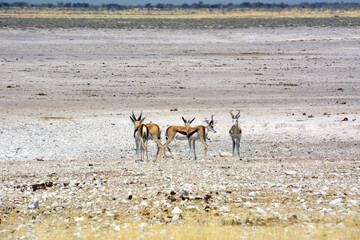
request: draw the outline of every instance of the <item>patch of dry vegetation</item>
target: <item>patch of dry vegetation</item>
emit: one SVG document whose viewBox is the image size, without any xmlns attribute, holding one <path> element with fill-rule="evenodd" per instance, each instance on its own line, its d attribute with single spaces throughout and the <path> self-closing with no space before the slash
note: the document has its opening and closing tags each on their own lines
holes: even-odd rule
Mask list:
<svg viewBox="0 0 360 240">
<path fill-rule="evenodd" d="M 154 9 L 146 9 L 138 8 L 123 10 L 76 10 L 56 8 L 41 8 L 37 9 L 27 8 L 22 9 L 12 8 L 8 9 L 0 9 L 0 18 L 68 18 L 101 19 L 155 19 L 196 19 L 211 18 L 216 19 L 233 18 L 264 18 L 268 19 L 275 18 L 321 18 L 344 17 L 356 18 L 360 16 L 360 10 L 331 10 L 327 9 L 321 10 L 301 9 L 293 8 L 295 9 L 273 10 L 262 10 L 234 9 L 229 10 L 215 9 L 176 9 L 172 10 Z"/>
<path fill-rule="evenodd" d="M 270 26 L 268 27 L 302 25 L 311 26 L 320 26 L 324 25 L 329 26 L 359 26 L 360 10 L 356 9 L 310 9 L 288 8 L 280 10 L 270 9 L 245 9 L 241 8 L 227 9 L 183 9 L 179 8 L 171 9 L 154 9 L 135 8 L 123 10 L 112 10 L 100 9 L 96 10 L 88 9 L 50 8 L 18 8 L 17 7 L 0 9 L 0 27 L 36 27 L 45 28 L 62 27 L 66 28 L 77 27 L 108 28 L 198 28 L 232 28 L 258 26 Z"/>
</svg>

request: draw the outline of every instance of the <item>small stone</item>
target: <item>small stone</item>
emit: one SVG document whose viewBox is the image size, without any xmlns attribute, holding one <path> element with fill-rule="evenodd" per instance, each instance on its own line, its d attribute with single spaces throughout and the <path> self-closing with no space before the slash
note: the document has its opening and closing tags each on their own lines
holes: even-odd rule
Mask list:
<svg viewBox="0 0 360 240">
<path fill-rule="evenodd" d="M 178 220 L 179 220 L 180 216 L 179 218 L 179 215 L 174 215 L 172 219 L 172 222 L 174 222 Z"/>
<path fill-rule="evenodd" d="M 264 216 L 268 213 L 267 212 L 261 208 L 259 207 L 257 207 L 255 208 L 258 213 Z"/>
<path fill-rule="evenodd" d="M 199 209 L 195 206 L 189 205 L 191 206 L 187 206 L 186 209 L 186 210 L 190 211 L 194 211 Z"/>
<path fill-rule="evenodd" d="M 233 155 L 229 152 L 222 152 L 218 155 L 220 155 L 220 157 L 232 157 Z"/>
<path fill-rule="evenodd" d="M 144 228 L 147 226 L 147 223 L 143 222 L 139 225 L 139 228 L 143 229 Z"/>
<path fill-rule="evenodd" d="M 250 207 L 254 205 L 250 202 L 248 201 L 246 202 L 244 202 L 243 205 L 245 207 Z"/>
<path fill-rule="evenodd" d="M 230 212 L 230 209 L 227 207 L 226 206 L 222 206 L 219 210 L 221 212 Z"/>
<path fill-rule="evenodd" d="M 34 198 L 30 200 L 28 207 L 30 209 L 38 209 L 39 207 L 39 200 L 36 198 Z"/>
<path fill-rule="evenodd" d="M 351 199 L 347 199 L 347 202 L 353 205 L 357 205 L 358 201 L 356 200 Z"/>
<path fill-rule="evenodd" d="M 286 171 L 286 173 L 285 171 L 286 175 L 296 175 L 297 173 L 297 171 Z"/>
<path fill-rule="evenodd" d="M 256 196 L 258 194 L 255 192 L 251 192 L 250 191 L 249 196 Z"/>
<path fill-rule="evenodd" d="M 183 211 L 178 207 L 174 207 L 173 211 L 172 209 L 172 214 L 177 215 L 182 213 Z"/>
<path fill-rule="evenodd" d="M 141 207 L 145 207 L 149 206 L 148 202 L 144 201 L 143 200 L 140 204 Z"/>
<path fill-rule="evenodd" d="M 55 208 L 59 206 L 59 204 L 56 200 L 51 206 Z"/>
<path fill-rule="evenodd" d="M 328 204 L 333 205 L 342 205 L 342 198 L 338 198 L 333 200 Z"/>
<path fill-rule="evenodd" d="M 74 220 L 76 222 L 80 222 L 85 220 L 86 219 L 82 216 L 83 217 L 75 217 Z"/>
</svg>

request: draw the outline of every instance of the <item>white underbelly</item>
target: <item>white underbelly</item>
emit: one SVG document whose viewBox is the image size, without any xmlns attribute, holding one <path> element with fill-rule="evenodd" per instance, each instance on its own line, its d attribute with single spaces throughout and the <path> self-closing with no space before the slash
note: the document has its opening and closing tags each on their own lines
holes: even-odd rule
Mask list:
<svg viewBox="0 0 360 240">
<path fill-rule="evenodd" d="M 175 139 L 180 140 L 188 140 L 187 136 L 182 134 L 177 133 L 175 136 Z M 198 134 L 197 133 L 193 134 L 190 138 L 192 140 L 198 140 L 199 138 Z"/>
</svg>

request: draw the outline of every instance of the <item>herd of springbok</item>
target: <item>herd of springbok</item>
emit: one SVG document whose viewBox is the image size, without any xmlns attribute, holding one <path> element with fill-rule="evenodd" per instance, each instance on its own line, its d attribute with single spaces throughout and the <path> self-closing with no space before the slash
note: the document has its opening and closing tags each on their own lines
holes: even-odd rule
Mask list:
<svg viewBox="0 0 360 240">
<path fill-rule="evenodd" d="M 196 118 L 186 120 L 183 116 L 182 119 L 184 122 L 185 126 L 169 126 L 166 130 L 166 143 L 162 145 L 160 141 L 161 137 L 160 127 L 156 124 L 152 123 L 143 124 L 145 117 L 142 117 L 142 111 L 138 118 L 132 111 L 132 115 L 130 118 L 134 125 L 134 134 L 137 158 L 142 162 L 146 155 L 146 159 L 148 159 L 148 140 L 154 140 L 157 145 L 157 151 L 155 161 L 161 158 L 162 152 L 166 160 L 166 149 L 169 151 L 173 159 L 174 157 L 170 148 L 169 145 L 174 139 L 181 140 L 187 140 L 189 144 L 190 150 L 193 149 L 195 161 L 196 160 L 195 141 L 200 140 L 205 147 L 204 158 L 207 156 L 208 146 L 206 142 L 209 132 L 215 133 L 213 115 L 211 116 L 211 120 L 205 120 L 207 124 L 206 126 L 201 125 L 193 127 L 189 126 Z M 240 115 L 240 110 L 237 110 L 238 112 L 235 116 L 231 109 L 230 113 L 232 118 L 232 125 L 229 131 L 229 134 L 233 143 L 233 148 L 232 153 L 235 157 L 235 146 L 240 159 L 240 142 L 242 130 L 241 129 L 238 122 Z"/>
</svg>

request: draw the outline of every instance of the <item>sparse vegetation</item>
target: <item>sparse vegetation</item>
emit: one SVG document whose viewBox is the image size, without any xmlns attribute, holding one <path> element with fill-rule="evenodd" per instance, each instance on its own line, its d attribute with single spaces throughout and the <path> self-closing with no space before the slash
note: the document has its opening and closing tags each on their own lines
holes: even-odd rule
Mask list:
<svg viewBox="0 0 360 240">
<path fill-rule="evenodd" d="M 24 3 L 19 4 L 0 4 L 0 27 L 12 27 L 65 28 L 79 27 L 102 28 L 181 28 L 237 28 L 257 26 L 271 27 L 284 26 L 360 26 L 360 4 L 305 4 L 299 5 L 271 4 L 264 4 L 216 5 L 197 4 L 176 6 L 159 4 L 155 6 L 150 5 L 140 6 L 123 6 L 114 4 L 99 6 L 94 6 L 87 4 L 58 4 L 57 6 L 51 5 L 28 5 Z"/>
</svg>

